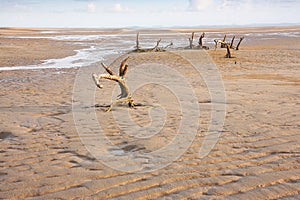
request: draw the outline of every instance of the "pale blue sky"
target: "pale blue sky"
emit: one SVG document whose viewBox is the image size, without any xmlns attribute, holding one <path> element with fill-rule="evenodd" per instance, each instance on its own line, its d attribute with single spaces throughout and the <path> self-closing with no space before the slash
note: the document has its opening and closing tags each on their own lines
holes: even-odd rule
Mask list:
<svg viewBox="0 0 300 200">
<path fill-rule="evenodd" d="M 109 1 L 101 0 L 21 0 L 0 0 L 0 27 L 100 27 L 117 27 L 140 26 L 148 27 L 169 26 L 178 26 L 237 25 L 260 24 L 300 23 L 300 0 L 199 0 L 111 0 Z"/>
</svg>

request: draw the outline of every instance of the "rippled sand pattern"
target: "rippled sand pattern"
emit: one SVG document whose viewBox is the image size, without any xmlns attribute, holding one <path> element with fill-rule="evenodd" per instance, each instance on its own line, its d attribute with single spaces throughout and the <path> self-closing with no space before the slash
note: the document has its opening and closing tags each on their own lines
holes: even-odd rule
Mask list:
<svg viewBox="0 0 300 200">
<path fill-rule="evenodd" d="M 204 80 L 193 77 L 192 68 L 189 63 L 174 53 L 154 53 L 132 54 L 128 64 L 133 68 L 141 63 L 151 61 L 172 66 L 181 73 L 194 78 L 191 82 L 199 101 L 201 113 L 197 135 L 192 144 L 181 157 L 164 168 L 146 173 L 130 173 L 117 171 L 107 166 L 88 152 L 82 143 L 74 124 L 72 109 L 73 85 L 78 69 L 52 69 L 32 71 L 6 71 L 0 73 L 0 111 L 0 198 L 9 199 L 20 198 L 43 199 L 78 199 L 82 198 L 101 199 L 270 199 L 300 199 L 300 149 L 299 118 L 300 114 L 299 61 L 299 39 L 293 38 L 294 45 L 287 39 L 287 45 L 277 48 L 246 45 L 239 51 L 233 51 L 235 58 L 229 59 L 223 58 L 226 50 L 208 51 L 218 67 L 222 75 L 227 98 L 225 123 L 220 139 L 208 156 L 199 160 L 198 153 L 210 122 L 211 102 Z M 133 94 L 136 102 L 148 105 L 162 104 L 168 112 L 167 122 L 159 135 L 146 140 L 137 140 L 124 134 L 115 122 L 111 113 L 103 113 L 100 108 L 95 108 L 93 103 L 104 105 L 110 102 L 111 89 L 116 85 L 107 81 L 103 90 L 96 89 L 95 101 L 85 105 L 75 100 L 75 110 L 91 112 L 95 110 L 100 124 L 111 143 L 120 147 L 125 152 L 151 151 L 167 144 L 178 128 L 179 112 L 175 97 L 164 88 L 150 84 Z M 147 125 L 150 121 L 148 114 L 149 107 L 145 106 L 131 111 L 132 119 L 140 125 Z M 87 78 L 80 89 L 95 90 L 90 74 L 100 70 L 98 62 L 83 71 Z M 157 98 L 158 91 L 164 91 L 170 99 Z M 92 132 L 98 130 L 87 122 L 85 131 Z M 190 55 L 201 58 L 198 51 L 189 51 Z M 116 107 L 113 112 L 128 109 L 125 107 Z M 115 60 L 115 70 L 120 61 Z"/>
</svg>

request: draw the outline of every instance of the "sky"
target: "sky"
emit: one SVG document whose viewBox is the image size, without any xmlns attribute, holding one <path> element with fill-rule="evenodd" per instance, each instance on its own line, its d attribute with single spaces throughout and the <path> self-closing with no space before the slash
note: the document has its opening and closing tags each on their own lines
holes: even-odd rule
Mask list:
<svg viewBox="0 0 300 200">
<path fill-rule="evenodd" d="M 89 28 L 128 27 L 166 27 L 181 26 L 185 27 L 196 26 L 212 26 L 216 25 L 221 26 L 249 25 L 272 24 L 281 24 L 285 23 L 300 24 L 300 0 L 0 0 L 0 27 L 27 27 L 80 28 L 84 27 Z"/>
</svg>

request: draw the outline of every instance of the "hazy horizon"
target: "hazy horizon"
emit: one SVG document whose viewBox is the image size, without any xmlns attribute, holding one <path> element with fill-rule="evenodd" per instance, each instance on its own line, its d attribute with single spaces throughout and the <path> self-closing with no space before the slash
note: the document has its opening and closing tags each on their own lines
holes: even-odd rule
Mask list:
<svg viewBox="0 0 300 200">
<path fill-rule="evenodd" d="M 176 0 L 167 0 L 163 1 L 157 0 L 148 1 L 144 0 L 134 1 L 136 0 L 113 0 L 109 1 L 99 0 L 79 0 L 53 1 L 47 0 L 43 1 L 37 0 L 0 0 L 1 5 L 0 10 L 0 27 L 31 27 L 54 28 L 108 28 L 131 27 L 153 27 L 157 28 L 162 27 L 207 27 L 216 26 L 220 27 L 278 25 L 299 25 L 300 14 L 298 11 L 300 7 L 300 1 L 294 0 L 268 0 L 264 1 L 254 0 Z"/>
</svg>

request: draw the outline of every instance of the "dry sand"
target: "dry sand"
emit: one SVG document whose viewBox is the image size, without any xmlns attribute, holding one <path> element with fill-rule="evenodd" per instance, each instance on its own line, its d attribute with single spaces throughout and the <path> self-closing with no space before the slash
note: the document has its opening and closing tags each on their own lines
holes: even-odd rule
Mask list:
<svg viewBox="0 0 300 200">
<path fill-rule="evenodd" d="M 201 111 L 198 133 L 189 149 L 178 159 L 162 169 L 145 173 L 128 173 L 115 170 L 105 165 L 88 152 L 82 143 L 74 124 L 72 109 L 72 96 L 75 77 L 80 72 L 76 69 L 59 69 L 15 71 L 0 71 L 1 92 L 0 97 L 0 145 L 0 198 L 9 199 L 30 197 L 40 199 L 67 199 L 82 198 L 103 199 L 107 198 L 126 199 L 255 199 L 300 199 L 300 138 L 299 129 L 300 103 L 299 99 L 300 89 L 300 41 L 299 37 L 285 37 L 275 36 L 275 40 L 257 41 L 253 38 L 244 43 L 240 51 L 233 51 L 234 59 L 224 59 L 225 49 L 207 51 L 221 72 L 227 98 L 225 123 L 220 139 L 208 156 L 199 160 L 198 153 L 210 122 L 211 103 L 209 94 L 204 81 L 195 77 L 190 64 L 175 52 L 131 54 L 128 64 L 132 68 L 144 62 L 154 62 L 171 66 L 182 74 L 192 77 L 191 83 L 198 98 Z M 147 140 L 135 140 L 122 132 L 113 117 L 112 113 L 103 113 L 99 107 L 96 111 L 99 123 L 112 143 L 120 146 L 124 152 L 137 151 L 152 151 L 165 145 L 176 135 L 179 126 L 180 112 L 175 97 L 169 94 L 167 99 L 159 97 L 159 92 L 168 93 L 166 89 L 153 85 L 149 85 L 133 94 L 137 102 L 149 105 L 162 104 L 168 112 L 167 121 L 159 134 Z M 67 46 L 58 42 L 42 41 L 37 39 L 35 44 L 28 44 L 25 39 L 2 39 L 0 41 L 1 54 L 0 59 L 0 66 L 38 63 L 42 59 L 71 55 L 75 46 Z M 134 121 L 140 125 L 149 124 L 148 107 L 139 107 L 130 111 Z M 109 103 L 113 83 L 107 81 L 103 90 L 97 90 L 95 102 L 101 105 Z M 98 70 L 99 63 L 87 68 L 84 72 L 87 78 L 79 89 L 94 91 L 95 88 L 89 74 Z M 24 55 L 22 50 L 15 54 L 9 52 L 9 48 L 29 50 Z M 199 51 L 181 51 L 195 57 L 200 55 Z M 86 129 L 91 132 L 96 128 L 87 122 Z M 126 107 L 116 107 L 113 112 L 126 110 Z M 93 111 L 95 107 L 84 107 L 87 113 Z M 299 26 L 279 29 L 295 29 L 299 31 Z M 246 28 L 233 31 L 251 31 Z M 114 61 L 114 67 L 119 64 L 119 60 Z M 264 29 L 260 31 L 271 31 L 274 29 Z M 15 31 L 11 30 L 9 34 L 13 35 Z M 142 81 L 137 77 L 136 82 Z M 56 48 L 61 45 L 65 48 Z"/>
</svg>

